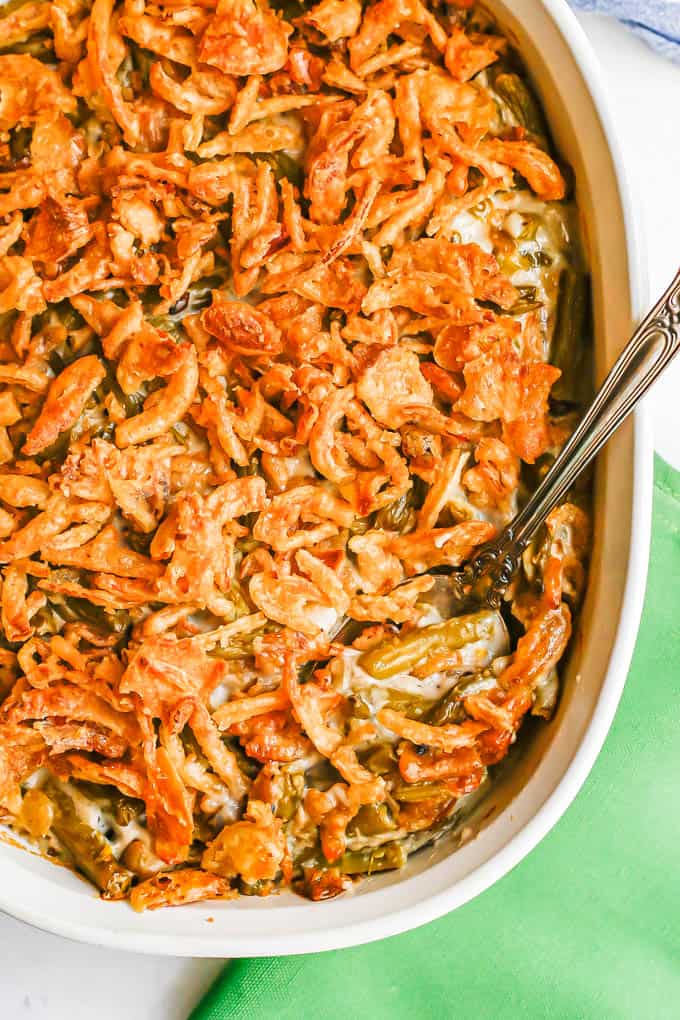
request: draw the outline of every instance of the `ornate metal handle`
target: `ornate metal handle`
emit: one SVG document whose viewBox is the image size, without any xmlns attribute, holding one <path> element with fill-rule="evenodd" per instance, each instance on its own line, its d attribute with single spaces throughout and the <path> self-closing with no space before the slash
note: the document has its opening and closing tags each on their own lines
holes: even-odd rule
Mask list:
<svg viewBox="0 0 680 1020">
<path fill-rule="evenodd" d="M 581 421 L 561 451 L 540 485 L 513 523 L 514 540 L 524 547 L 552 509 L 563 499 L 575 480 L 625 419 L 680 348 L 680 271 L 669 287 L 638 327 L 615 363 Z"/>
<path fill-rule="evenodd" d="M 522 552 L 552 509 L 562 501 L 575 480 L 625 419 L 680 348 L 680 271 L 669 287 L 641 323 L 616 361 L 581 421 L 563 448 L 539 486 L 514 520 L 496 539 L 481 549 L 470 566 L 478 582 L 482 581 L 483 599 L 497 606 L 501 594 L 517 569 Z"/>
</svg>

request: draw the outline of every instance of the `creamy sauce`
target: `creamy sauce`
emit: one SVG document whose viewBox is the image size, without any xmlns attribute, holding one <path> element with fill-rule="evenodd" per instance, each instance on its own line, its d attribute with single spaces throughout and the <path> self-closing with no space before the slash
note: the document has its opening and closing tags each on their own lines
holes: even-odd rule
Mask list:
<svg viewBox="0 0 680 1020">
<path fill-rule="evenodd" d="M 459 236 L 461 244 L 475 243 L 485 251 L 491 253 L 493 248 L 488 222 L 468 210 L 463 210 L 455 215 L 450 222 L 451 230 Z"/>
</svg>

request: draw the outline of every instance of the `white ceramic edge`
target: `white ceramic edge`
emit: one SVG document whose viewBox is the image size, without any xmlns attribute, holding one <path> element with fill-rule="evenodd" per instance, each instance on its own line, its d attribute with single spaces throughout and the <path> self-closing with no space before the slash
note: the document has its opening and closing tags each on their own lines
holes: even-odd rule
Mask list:
<svg viewBox="0 0 680 1020">
<path fill-rule="evenodd" d="M 547 835 L 573 801 L 592 768 L 610 729 L 626 680 L 635 643 L 644 600 L 650 544 L 653 479 L 653 452 L 651 429 L 644 408 L 635 414 L 633 476 L 634 481 L 628 565 L 617 633 L 600 695 L 583 740 L 560 782 L 525 827 L 489 860 L 451 887 L 408 908 L 361 922 L 335 925 L 331 931 L 293 932 L 294 950 L 262 931 L 252 942 L 239 936 L 238 955 L 291 955 L 345 948 L 388 937 L 424 925 L 470 901 L 513 869 Z M 627 242 L 628 275 L 633 316 L 638 319 L 647 302 L 647 284 L 642 251 L 640 223 L 636 220 L 628 179 L 609 109 L 599 63 L 584 32 L 564 0 L 540 0 L 569 46 L 588 89 L 601 124 L 616 171 Z M 134 934 L 90 926 L 20 906 L 0 887 L 0 909 L 39 929 L 77 941 L 118 949 L 171 956 L 220 957 L 236 952 L 223 937 L 148 933 Z"/>
</svg>

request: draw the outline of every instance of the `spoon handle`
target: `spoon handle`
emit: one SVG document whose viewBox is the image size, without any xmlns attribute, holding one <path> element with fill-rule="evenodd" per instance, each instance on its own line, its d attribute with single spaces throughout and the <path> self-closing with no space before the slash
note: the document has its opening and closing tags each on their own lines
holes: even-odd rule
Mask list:
<svg viewBox="0 0 680 1020">
<path fill-rule="evenodd" d="M 548 515 L 564 498 L 576 479 L 639 401 L 680 348 L 680 270 L 663 295 L 642 321 L 619 356 L 577 427 L 558 455 L 539 486 L 516 517 L 497 537 L 481 547 L 469 565 L 463 584 L 469 582 L 472 598 L 497 608 L 518 567 L 523 551 Z"/>
<path fill-rule="evenodd" d="M 614 364 L 578 426 L 562 449 L 541 483 L 511 525 L 513 541 L 523 549 L 554 507 L 562 501 L 578 476 L 582 472 L 625 419 L 680 348 L 680 270 L 665 292 L 637 328 Z"/>
</svg>

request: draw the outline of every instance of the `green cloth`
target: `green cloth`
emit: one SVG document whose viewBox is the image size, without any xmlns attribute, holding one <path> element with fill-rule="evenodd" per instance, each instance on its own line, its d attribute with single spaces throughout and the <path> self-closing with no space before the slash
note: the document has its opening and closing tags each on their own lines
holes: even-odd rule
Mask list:
<svg viewBox="0 0 680 1020">
<path fill-rule="evenodd" d="M 678 808 L 680 773 L 680 475 L 657 458 L 655 474 L 653 538 L 645 609 L 632 667 L 614 724 L 592 773 L 571 808 L 544 841 L 506 877 L 466 906 L 418 930 L 359 948 L 298 957 L 232 961 L 189 1020 L 307 1020 L 415 1020 L 459 1018 L 463 1020 L 676 1020 L 680 1017 L 680 824 Z"/>
</svg>

